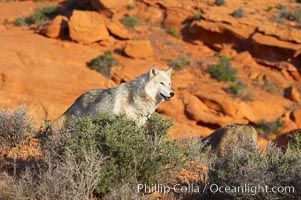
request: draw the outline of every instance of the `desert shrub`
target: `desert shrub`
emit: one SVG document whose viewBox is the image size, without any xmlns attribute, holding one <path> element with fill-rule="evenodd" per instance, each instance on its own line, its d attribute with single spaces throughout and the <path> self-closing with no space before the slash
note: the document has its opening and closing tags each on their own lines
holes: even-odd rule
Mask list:
<svg viewBox="0 0 301 200">
<path fill-rule="evenodd" d="M 193 20 L 200 20 L 204 17 L 203 16 L 202 12 L 196 12 L 193 17 Z"/>
<path fill-rule="evenodd" d="M 225 4 L 225 0 L 216 0 L 214 1 L 215 5 L 220 6 L 224 5 Z"/>
<path fill-rule="evenodd" d="M 288 19 L 286 20 L 294 21 L 296 19 L 294 13 L 286 9 L 281 9 L 279 16 L 281 18 Z"/>
<path fill-rule="evenodd" d="M 128 9 L 131 10 L 135 8 L 136 6 L 136 5 L 135 1 L 133 1 L 128 5 Z"/>
<path fill-rule="evenodd" d="M 89 62 L 88 63 L 89 68 L 93 69 L 97 71 L 105 76 L 109 78 L 111 74 L 111 67 L 118 64 L 118 60 L 111 55 L 113 54 L 109 51 L 105 51 L 104 54 L 97 57 L 93 59 Z"/>
<path fill-rule="evenodd" d="M 12 199 L 64 199 L 68 200 L 77 199 L 84 199 L 88 200 L 92 194 L 97 184 L 99 183 L 101 175 L 102 165 L 105 159 L 100 153 L 91 147 L 82 147 L 80 151 L 80 157 L 77 155 L 79 152 L 75 152 L 67 146 L 63 149 L 56 149 L 57 145 L 51 142 L 46 145 L 55 145 L 48 148 L 45 152 L 43 160 L 37 160 L 37 163 L 27 167 L 26 171 L 22 174 L 20 178 L 16 177 L 11 183 L 6 192 L 6 196 L 8 196 Z"/>
<path fill-rule="evenodd" d="M 25 111 L 21 109 L 20 109 L 13 112 L 9 112 L 8 110 L 1 110 L 0 113 L 0 147 L 4 149 L 14 147 L 18 145 L 22 145 L 27 138 L 28 138 L 31 128 L 30 121 L 27 117 Z"/>
<path fill-rule="evenodd" d="M 266 80 L 264 80 L 264 88 L 267 92 L 276 93 L 278 92 L 278 88 L 276 83 Z"/>
<path fill-rule="evenodd" d="M 149 119 L 146 128 L 142 127 L 137 127 L 135 123 L 124 118 L 124 116 L 109 117 L 102 115 L 97 116 L 90 116 L 83 118 L 70 120 L 67 124 L 66 129 L 63 131 L 72 133 L 72 138 L 67 142 L 71 149 L 76 152 L 80 150 L 82 146 L 88 146 L 95 147 L 101 154 L 110 156 L 102 165 L 101 178 L 96 188 L 96 193 L 103 195 L 110 192 L 119 185 L 126 184 L 135 184 L 139 182 L 146 184 L 156 183 L 162 181 L 170 181 L 171 171 L 176 171 L 184 166 L 186 161 L 193 155 L 197 157 L 197 153 L 187 152 L 187 148 L 180 146 L 174 141 L 165 139 L 167 130 L 173 124 L 168 120 L 164 120 L 160 117 L 156 115 Z M 78 154 L 79 158 L 82 155 Z"/>
<path fill-rule="evenodd" d="M 39 25 L 43 24 L 54 17 L 58 14 L 58 10 L 56 6 L 51 5 L 49 6 L 42 7 L 40 8 L 36 8 L 31 16 L 27 17 L 22 17 L 18 18 L 15 20 L 15 24 L 18 26 L 25 26 L 33 24 L 37 24 Z"/>
<path fill-rule="evenodd" d="M 231 83 L 229 88 L 226 89 L 226 91 L 234 95 L 239 97 L 243 97 L 246 93 L 246 87 L 247 87 L 243 82 L 239 81 L 235 82 L 233 82 Z"/>
<path fill-rule="evenodd" d="M 176 27 L 172 27 L 166 32 L 168 33 L 172 36 L 176 38 L 179 38 L 180 36 L 179 29 Z"/>
<path fill-rule="evenodd" d="M 175 69 L 176 70 L 181 70 L 185 67 L 190 65 L 191 64 L 191 60 L 189 58 L 181 56 L 177 56 L 179 57 L 176 57 L 176 59 L 170 62 L 169 65 Z"/>
<path fill-rule="evenodd" d="M 255 126 L 256 129 L 259 135 L 261 135 L 265 137 L 267 137 L 269 133 L 280 133 L 282 126 L 283 128 L 284 122 L 282 120 L 278 119 L 274 121 L 267 121 L 262 119 L 259 124 Z"/>
<path fill-rule="evenodd" d="M 286 9 L 286 6 L 282 4 L 278 4 L 277 3 L 276 8 L 280 10 L 285 9 Z"/>
<path fill-rule="evenodd" d="M 245 12 L 243 8 L 240 8 L 234 11 L 233 12 L 231 15 L 236 18 L 240 18 L 245 17 Z"/>
<path fill-rule="evenodd" d="M 127 119 L 123 116 L 110 116 L 101 115 L 97 116 L 88 116 L 81 118 L 70 118 L 63 129 L 51 135 L 45 130 L 47 137 L 41 138 L 41 147 L 43 151 L 43 158 L 36 158 L 35 162 L 27 163 L 25 171 L 14 177 L 6 184 L 4 196 L 13 199 L 89 199 L 92 194 L 107 199 L 124 199 L 124 196 L 139 198 L 144 196 L 135 190 L 137 183 L 141 183 L 150 185 L 158 182 L 167 185 L 175 181 L 174 175 L 184 168 L 189 161 L 194 160 L 200 162 L 206 162 L 210 157 L 207 150 L 200 154 L 200 144 L 198 140 L 193 138 L 187 138 L 179 140 L 166 140 L 166 133 L 172 124 L 171 120 L 164 120 L 158 115 L 153 115 L 148 121 L 146 127 L 137 127 L 135 123 Z M 0 194 L 1 198 L 4 194 Z"/>
<path fill-rule="evenodd" d="M 137 17 L 133 16 L 127 16 L 125 17 L 120 21 L 125 25 L 123 26 L 125 26 L 129 28 L 135 28 L 136 24 L 137 26 L 138 21 L 139 21 Z"/>
<path fill-rule="evenodd" d="M 231 67 L 231 62 L 230 58 L 223 56 L 222 56 L 218 64 L 211 65 L 208 70 L 212 77 L 218 80 L 219 81 L 225 81 L 223 82 L 231 81 L 235 81 L 236 79 L 237 70 Z"/>
<path fill-rule="evenodd" d="M 295 21 L 300 24 L 301 24 L 301 7 L 297 6 L 299 7 L 295 7 L 294 10 L 288 10 L 288 9 L 284 7 L 285 8 L 281 9 L 279 15 L 278 14 L 277 19 L 285 19 L 291 21 Z"/>
<path fill-rule="evenodd" d="M 270 11 L 272 11 L 273 7 L 274 6 L 269 5 L 267 8 L 268 13 Z"/>
<path fill-rule="evenodd" d="M 301 153 L 301 142 L 300 138 L 295 139 L 295 143 L 288 146 L 288 149 L 284 152 L 272 144 L 268 145 L 266 155 L 259 152 L 241 151 L 235 151 L 231 154 L 218 158 L 209 169 L 208 175 L 210 182 L 199 184 L 200 188 L 205 188 L 205 192 L 188 194 L 184 199 L 293 199 L 297 196 L 301 195 L 299 188 L 301 187 L 300 175 L 301 169 Z M 221 192 L 216 191 L 217 185 L 221 190 Z M 226 192 L 225 192 L 226 188 L 230 189 Z M 273 188 L 275 192 L 271 192 Z"/>
<path fill-rule="evenodd" d="M 259 153 L 241 152 L 237 152 L 236 155 L 229 155 L 228 157 L 217 160 L 213 169 L 210 173 L 211 181 L 214 183 L 218 183 L 218 185 L 239 186 L 243 187 L 247 185 L 254 188 L 260 186 L 265 187 L 266 185 L 270 188 L 274 186 L 293 186 L 295 189 L 295 193 L 291 192 L 292 193 L 271 193 L 255 190 L 251 191 L 248 193 L 223 193 L 224 198 L 242 197 L 250 199 L 259 199 L 286 198 L 291 198 L 298 195 L 296 190 L 301 187 L 301 182 L 297 179 L 300 175 L 295 176 L 301 169 L 300 143 L 298 147 L 299 150 L 295 150 L 291 147 L 284 153 L 279 149 L 272 145 L 268 147 L 266 156 Z"/>
</svg>

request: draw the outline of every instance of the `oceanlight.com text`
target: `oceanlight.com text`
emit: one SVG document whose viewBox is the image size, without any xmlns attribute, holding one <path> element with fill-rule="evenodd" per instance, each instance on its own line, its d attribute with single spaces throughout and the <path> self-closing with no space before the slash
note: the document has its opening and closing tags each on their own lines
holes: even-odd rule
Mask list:
<svg viewBox="0 0 301 200">
<path fill-rule="evenodd" d="M 138 184 L 137 187 L 137 192 L 148 193 L 158 192 L 163 194 L 167 194 L 171 192 L 178 193 L 187 194 L 198 193 L 202 193 L 209 192 L 214 194 L 219 193 L 236 193 L 245 194 L 256 195 L 260 193 L 295 193 L 295 188 L 292 186 L 275 186 L 261 185 L 257 185 L 245 184 L 241 186 L 233 186 L 213 184 L 198 185 L 194 184 L 183 185 L 181 184 L 176 184 L 172 186 L 168 186 L 163 184 L 153 184 L 149 185 L 143 184 Z"/>
</svg>

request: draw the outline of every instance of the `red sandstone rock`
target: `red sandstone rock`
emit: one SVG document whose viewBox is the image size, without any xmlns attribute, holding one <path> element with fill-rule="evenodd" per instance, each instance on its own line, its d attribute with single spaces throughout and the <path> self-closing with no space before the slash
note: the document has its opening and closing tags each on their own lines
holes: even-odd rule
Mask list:
<svg viewBox="0 0 301 200">
<path fill-rule="evenodd" d="M 153 52 L 151 45 L 149 41 L 129 41 L 126 46 L 124 50 L 124 53 L 128 56 L 133 58 L 146 59 L 152 58 L 154 53 Z"/>
<path fill-rule="evenodd" d="M 131 37 L 128 31 L 121 22 L 120 22 L 116 20 L 112 21 L 111 21 L 107 23 L 107 27 L 110 33 L 118 38 L 123 39 L 130 39 Z"/>
<path fill-rule="evenodd" d="M 45 35 L 51 38 L 57 38 L 59 37 L 67 30 L 68 26 L 68 20 L 65 16 L 57 15 L 47 27 L 45 31 Z"/>
<path fill-rule="evenodd" d="M 90 44 L 94 42 L 102 40 L 106 40 L 109 38 L 109 34 L 105 25 L 105 22 L 103 16 L 95 12 L 91 11 L 84 11 L 74 10 L 71 17 L 70 18 L 69 25 L 69 29 L 70 37 L 75 41 L 82 44 Z"/>
</svg>

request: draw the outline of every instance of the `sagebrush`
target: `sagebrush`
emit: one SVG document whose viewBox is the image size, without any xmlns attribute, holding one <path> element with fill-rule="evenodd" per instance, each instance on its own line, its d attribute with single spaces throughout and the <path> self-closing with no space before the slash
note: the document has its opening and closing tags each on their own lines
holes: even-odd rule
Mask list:
<svg viewBox="0 0 301 200">
<path fill-rule="evenodd" d="M 93 59 L 89 62 L 88 63 L 89 68 L 93 69 L 102 74 L 106 77 L 109 78 L 111 75 L 111 68 L 119 63 L 117 59 L 114 57 L 110 51 L 105 51 L 104 54 L 100 55 L 97 57 Z"/>
<path fill-rule="evenodd" d="M 13 111 L 5 110 L 1 110 L 0 113 L 0 145 L 1 149 L 5 149 L 14 147 L 22 145 L 29 136 L 31 128 L 31 123 L 24 110 L 20 109 L 18 110 Z"/>
<path fill-rule="evenodd" d="M 231 59 L 227 57 L 223 56 L 221 57 L 220 58 L 219 63 L 211 65 L 208 70 L 212 77 L 218 80 L 218 81 L 222 81 L 226 82 L 231 81 L 235 81 L 237 78 L 237 70 L 231 66 Z"/>
</svg>

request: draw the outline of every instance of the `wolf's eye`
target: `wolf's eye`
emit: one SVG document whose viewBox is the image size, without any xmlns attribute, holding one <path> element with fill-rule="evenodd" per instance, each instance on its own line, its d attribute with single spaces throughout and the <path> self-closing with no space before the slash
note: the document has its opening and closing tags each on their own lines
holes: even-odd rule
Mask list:
<svg viewBox="0 0 301 200">
<path fill-rule="evenodd" d="M 161 85 L 166 85 L 162 82 L 160 82 Z"/>
</svg>

